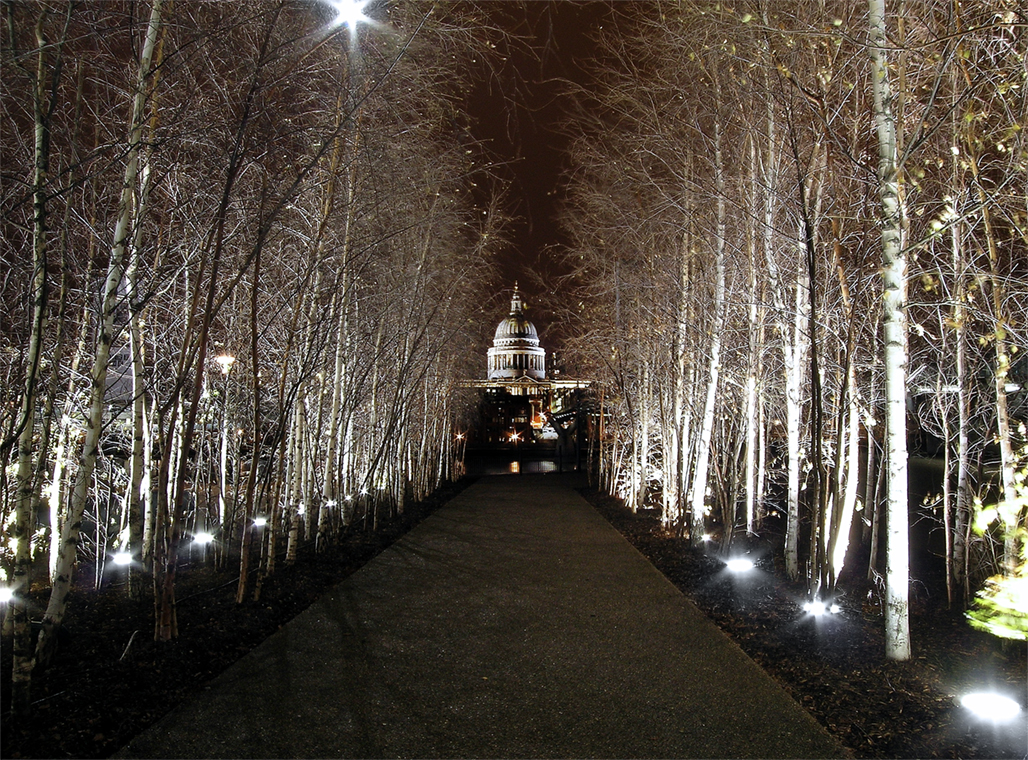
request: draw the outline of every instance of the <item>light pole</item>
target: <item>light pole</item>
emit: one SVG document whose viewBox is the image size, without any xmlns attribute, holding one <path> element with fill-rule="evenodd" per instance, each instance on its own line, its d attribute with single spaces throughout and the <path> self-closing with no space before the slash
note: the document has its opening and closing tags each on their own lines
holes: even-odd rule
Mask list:
<svg viewBox="0 0 1028 760">
<path fill-rule="evenodd" d="M 215 358 L 215 362 L 220 366 L 223 377 L 223 396 L 221 430 L 221 440 L 219 464 L 218 523 L 223 529 L 229 517 L 225 495 L 228 483 L 227 473 L 229 442 L 229 422 L 228 407 L 229 385 L 229 374 L 235 360 L 234 356 L 227 354 L 221 354 Z"/>
<path fill-rule="evenodd" d="M 464 476 L 466 469 L 465 461 L 466 443 L 466 436 L 464 432 L 457 432 L 456 439 L 458 443 L 459 461 L 459 475 Z"/>
</svg>

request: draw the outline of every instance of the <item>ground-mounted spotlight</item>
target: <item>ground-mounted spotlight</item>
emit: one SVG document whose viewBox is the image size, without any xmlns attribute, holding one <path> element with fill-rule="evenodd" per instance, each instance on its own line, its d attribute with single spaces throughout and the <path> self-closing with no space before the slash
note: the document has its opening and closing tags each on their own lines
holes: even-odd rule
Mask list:
<svg viewBox="0 0 1028 760">
<path fill-rule="evenodd" d="M 728 570 L 734 573 L 744 573 L 753 570 L 755 566 L 752 560 L 744 558 L 734 558 L 726 562 L 726 566 Z"/>
<path fill-rule="evenodd" d="M 119 551 L 113 554 L 112 559 L 113 564 L 120 566 L 127 566 L 131 564 L 132 560 L 132 554 L 127 551 Z"/>
<path fill-rule="evenodd" d="M 964 695 L 960 699 L 960 704 L 979 719 L 997 724 L 1010 722 L 1021 713 L 1021 707 L 1015 700 L 994 692 L 977 692 Z"/>
<path fill-rule="evenodd" d="M 210 544 L 214 541 L 214 536 L 208 532 L 201 532 L 194 535 L 193 543 L 203 546 Z"/>
<path fill-rule="evenodd" d="M 13 588 L 5 587 L 0 587 L 0 604 L 5 604 L 11 602 L 14 596 Z"/>
<path fill-rule="evenodd" d="M 260 528 L 266 526 L 267 522 L 267 517 L 256 517 L 253 521 L 253 526 Z"/>
<path fill-rule="evenodd" d="M 702 542 L 710 542 L 712 539 L 712 535 L 708 533 L 704 533 L 701 537 Z"/>
<path fill-rule="evenodd" d="M 816 617 L 821 616 L 827 613 L 828 609 L 823 601 L 817 600 L 805 603 L 803 606 L 804 611 Z"/>
</svg>

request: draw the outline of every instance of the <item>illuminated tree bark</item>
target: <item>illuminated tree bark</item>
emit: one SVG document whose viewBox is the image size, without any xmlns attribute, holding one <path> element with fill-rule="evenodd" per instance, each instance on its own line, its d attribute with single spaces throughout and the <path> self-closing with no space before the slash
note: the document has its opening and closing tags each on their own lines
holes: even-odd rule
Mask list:
<svg viewBox="0 0 1028 760">
<path fill-rule="evenodd" d="M 869 49 L 872 66 L 872 87 L 879 154 L 878 175 L 882 212 L 883 337 L 885 346 L 885 386 L 888 483 L 887 500 L 887 527 L 888 531 L 885 610 L 886 656 L 894 661 L 910 659 L 909 608 L 908 603 L 909 557 L 907 475 L 906 390 L 907 343 L 906 328 L 906 257 L 903 241 L 904 215 L 895 110 L 888 66 L 885 0 L 869 0 Z"/>
<path fill-rule="evenodd" d="M 691 539 L 694 545 L 702 541 L 704 530 L 705 504 L 708 476 L 708 465 L 715 418 L 721 357 L 721 346 L 725 317 L 726 277 L 725 249 L 726 243 L 726 208 L 724 166 L 720 117 L 715 114 L 714 135 L 714 155 L 715 189 L 717 196 L 717 216 L 715 238 L 715 275 L 713 312 L 709 348 L 708 376 L 703 414 L 698 437 L 691 496 Z"/>
<path fill-rule="evenodd" d="M 49 296 L 47 276 L 48 246 L 47 204 L 50 176 L 50 138 L 51 122 L 62 65 L 62 52 L 70 10 L 61 37 L 54 47 L 52 64 L 50 45 L 45 33 L 47 13 L 41 12 L 34 31 L 37 47 L 35 72 L 27 72 L 31 91 L 33 122 L 32 223 L 31 322 L 25 359 L 24 382 L 15 433 L 0 446 L 5 463 L 12 443 L 16 449 L 14 526 L 11 537 L 15 543 L 11 590 L 16 594 L 11 602 L 14 641 L 12 664 L 12 702 L 17 711 L 27 709 L 30 701 L 31 677 L 35 664 L 29 615 L 28 594 L 31 580 L 32 536 L 36 523 L 36 470 L 34 444 L 41 372 L 41 361 Z M 12 40 L 14 22 L 12 13 L 8 17 Z M 39 456 L 45 459 L 45 450 Z"/>
<path fill-rule="evenodd" d="M 69 506 L 69 513 L 63 525 L 51 594 L 36 649 L 37 657 L 44 663 L 50 660 L 56 639 L 56 631 L 63 621 L 83 515 L 97 458 L 104 411 L 104 400 L 109 360 L 115 329 L 115 313 L 124 272 L 133 219 L 133 196 L 137 182 L 146 97 L 151 71 L 151 64 L 161 22 L 162 0 L 154 0 L 141 53 L 129 125 L 128 151 L 102 302 L 98 342 L 91 372 L 91 387 L 86 423 L 86 432 L 79 459 L 79 467 Z"/>
</svg>

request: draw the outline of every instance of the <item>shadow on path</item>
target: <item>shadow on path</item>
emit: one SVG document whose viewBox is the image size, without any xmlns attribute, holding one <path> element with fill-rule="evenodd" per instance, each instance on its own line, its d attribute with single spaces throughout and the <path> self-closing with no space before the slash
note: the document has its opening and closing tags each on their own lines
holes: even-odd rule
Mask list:
<svg viewBox="0 0 1028 760">
<path fill-rule="evenodd" d="M 483 477 L 209 684 L 204 693 L 173 712 L 124 747 L 119 757 L 213 757 L 236 758 L 333 757 L 707 757 L 841 757 L 846 752 L 793 700 L 676 589 L 573 490 L 578 476 Z"/>
</svg>

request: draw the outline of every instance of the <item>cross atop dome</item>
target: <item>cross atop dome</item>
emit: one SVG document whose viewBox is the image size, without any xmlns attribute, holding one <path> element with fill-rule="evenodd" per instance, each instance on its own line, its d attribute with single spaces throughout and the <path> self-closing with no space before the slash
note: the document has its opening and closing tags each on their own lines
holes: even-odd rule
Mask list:
<svg viewBox="0 0 1028 760">
<path fill-rule="evenodd" d="M 523 303 L 519 293 L 517 281 L 515 284 L 511 302 L 511 308 L 510 315 L 513 316 L 519 315 L 523 313 Z"/>
</svg>

